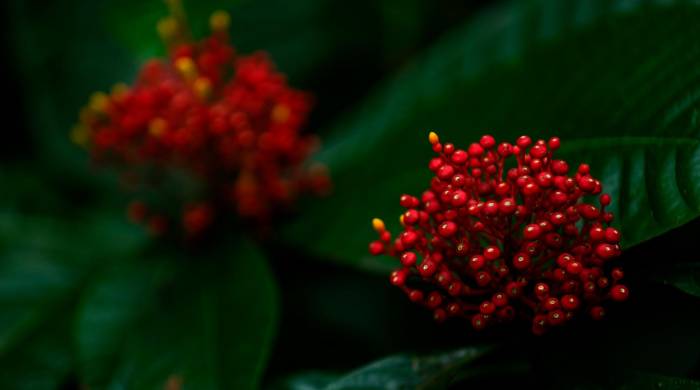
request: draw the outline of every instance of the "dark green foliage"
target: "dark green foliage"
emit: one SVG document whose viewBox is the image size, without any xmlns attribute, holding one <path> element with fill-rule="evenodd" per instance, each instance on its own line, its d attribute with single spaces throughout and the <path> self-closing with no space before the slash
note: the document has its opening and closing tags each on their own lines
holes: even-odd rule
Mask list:
<svg viewBox="0 0 700 390">
<path fill-rule="evenodd" d="M 3 43 L 12 60 L 3 65 L 11 96 L 0 168 L 0 389 L 89 388 L 162 388 L 169 380 L 188 389 L 242 389 L 259 387 L 305 389 L 516 387 L 563 388 L 700 388 L 700 275 L 696 242 L 700 226 L 700 42 L 700 5 L 690 1 L 541 0 L 522 2 L 428 2 L 395 0 L 340 2 L 326 0 L 186 1 L 195 34 L 204 34 L 209 13 L 219 7 L 232 12 L 232 39 L 242 52 L 266 49 L 294 86 L 312 91 L 318 101 L 308 129 L 321 135 L 325 146 L 315 158 L 329 165 L 336 189 L 330 197 L 303 201 L 292 219 L 277 223 L 275 234 L 263 238 L 236 225 L 197 245 L 155 240 L 125 221 L 122 211 L 128 197 L 119 192 L 114 173 L 91 165 L 85 152 L 70 144 L 67 135 L 89 93 L 132 79 L 143 60 L 164 53 L 153 26 L 166 8 L 156 1 L 11 1 L 4 5 Z M 535 137 L 560 136 L 563 147 L 558 155 L 572 163 L 587 162 L 613 198 L 612 208 L 627 251 L 622 258 L 632 293 L 629 303 L 611 308 L 609 318 L 599 323 L 582 320 L 544 337 L 533 337 L 522 323 L 477 334 L 458 321 L 439 326 L 385 281 L 394 260 L 370 258 L 366 245 L 374 236 L 369 219 L 381 215 L 395 229 L 399 194 L 421 192 L 429 184 L 427 131 L 435 129 L 443 140 L 466 146 L 486 133 L 510 142 L 523 132 Z"/>
</svg>

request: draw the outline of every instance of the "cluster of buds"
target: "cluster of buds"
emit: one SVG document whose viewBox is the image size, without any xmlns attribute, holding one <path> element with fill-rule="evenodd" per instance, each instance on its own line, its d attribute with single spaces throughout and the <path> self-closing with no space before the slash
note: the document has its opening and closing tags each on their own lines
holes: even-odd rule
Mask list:
<svg viewBox="0 0 700 390">
<path fill-rule="evenodd" d="M 437 134 L 430 132 L 429 140 L 438 156 L 430 161 L 429 168 L 436 175 L 420 198 L 408 195 L 401 196 L 399 204 L 407 210 L 399 217 L 403 230 L 394 239 L 381 219 L 372 220 L 379 239 L 370 243 L 369 250 L 372 255 L 388 254 L 400 260 L 402 266 L 391 274 L 390 281 L 404 291 L 410 300 L 431 309 L 437 322 L 452 317 L 468 318 L 474 329 L 480 330 L 490 325 L 522 318 L 531 321 L 533 334 L 541 334 L 572 319 L 577 313 L 586 312 L 595 320 L 604 318 L 606 301 L 623 301 L 628 298 L 629 290 L 621 281 L 624 272 L 612 264 L 620 252 L 620 231 L 610 226 L 614 215 L 605 209 L 611 202 L 610 194 L 602 194 L 601 182 L 593 177 L 587 164 L 581 164 L 571 177 L 568 162 L 553 158 L 553 152 L 561 146 L 558 138 L 534 142 L 527 136 L 519 137 L 515 143 L 498 143 L 488 134 L 464 150 L 449 143 L 441 144 Z M 597 198 L 599 205 L 589 203 Z"/>
<path fill-rule="evenodd" d="M 117 84 L 109 94 L 95 92 L 80 115 L 80 122 L 71 134 L 75 142 L 88 148 L 96 161 L 122 167 L 127 178 L 139 188 L 162 179 L 152 180 L 154 173 L 165 176 L 184 173 L 199 186 L 198 199 L 188 200 L 181 207 L 179 218 L 187 235 L 195 234 L 207 228 L 218 210 L 228 209 L 245 218 L 265 221 L 277 209 L 288 207 L 302 191 L 324 193 L 330 185 L 323 166 L 307 166 L 303 163 L 319 144 L 314 137 L 299 134 L 310 110 L 311 100 L 307 94 L 290 88 L 283 74 L 278 72 L 265 54 L 238 55 L 228 40 L 229 15 L 222 11 L 215 12 L 210 19 L 211 35 L 200 41 L 194 41 L 187 27 L 181 5 L 176 0 L 170 0 L 171 15 L 159 22 L 158 31 L 168 47 L 168 58 L 150 60 L 142 68 L 133 86 Z M 155 232 L 162 232 L 167 225 L 167 216 L 149 209 L 143 204 L 137 201 L 129 207 L 129 215 L 136 221 L 143 221 Z"/>
</svg>

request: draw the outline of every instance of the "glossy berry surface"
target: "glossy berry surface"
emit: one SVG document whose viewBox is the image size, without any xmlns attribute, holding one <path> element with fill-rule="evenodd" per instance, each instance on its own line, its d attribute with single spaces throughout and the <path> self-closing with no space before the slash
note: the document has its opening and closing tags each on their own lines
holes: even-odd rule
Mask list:
<svg viewBox="0 0 700 390">
<path fill-rule="evenodd" d="M 521 319 L 529 320 L 534 334 L 541 334 L 554 327 L 563 325 L 579 314 L 587 314 L 597 320 L 604 318 L 604 306 L 613 301 L 625 301 L 630 291 L 620 282 L 624 274 L 614 263 L 621 252 L 619 231 L 610 226 L 614 215 L 605 209 L 612 201 L 608 194 L 603 194 L 601 182 L 593 177 L 586 163 L 573 170 L 568 162 L 554 158 L 554 152 L 562 144 L 558 138 L 533 142 L 530 137 L 522 136 L 514 143 L 498 143 L 489 134 L 464 149 L 441 143 L 436 133 L 430 133 L 429 140 L 437 156 L 430 161 L 429 168 L 434 174 L 429 187 L 420 197 L 401 195 L 400 203 L 406 210 L 400 217 L 402 231 L 396 236 L 392 235 L 381 220 L 375 219 L 372 225 L 380 237 L 369 245 L 372 255 L 389 255 L 401 259 L 401 267 L 392 274 L 392 283 L 402 289 L 412 300 L 432 310 L 436 319 L 442 321 L 450 317 L 465 317 L 477 331 L 491 325 Z"/>
</svg>

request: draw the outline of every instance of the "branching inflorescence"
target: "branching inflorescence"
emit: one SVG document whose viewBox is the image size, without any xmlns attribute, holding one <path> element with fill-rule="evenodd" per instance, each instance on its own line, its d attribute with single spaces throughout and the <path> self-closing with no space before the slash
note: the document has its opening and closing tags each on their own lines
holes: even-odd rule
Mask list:
<svg viewBox="0 0 700 390">
<path fill-rule="evenodd" d="M 323 166 L 305 167 L 303 162 L 318 144 L 314 137 L 301 135 L 300 130 L 310 110 L 311 100 L 308 94 L 289 88 L 283 75 L 277 72 L 265 53 L 239 56 L 228 42 L 229 15 L 219 10 L 210 18 L 211 36 L 199 42 L 192 41 L 180 4 L 173 0 L 171 4 L 171 15 L 158 23 L 158 30 L 168 48 L 168 58 L 150 60 L 143 66 L 133 86 L 118 84 L 110 94 L 95 93 L 81 113 L 80 122 L 72 134 L 74 141 L 89 148 L 96 161 L 120 166 L 133 177 L 144 173 L 183 172 L 195 179 L 201 189 L 197 198 L 180 206 L 181 221 L 188 236 L 196 234 L 208 227 L 219 210 L 229 208 L 244 218 L 266 220 L 275 209 L 287 206 L 303 191 L 325 192 L 329 184 Z M 167 215 L 151 211 L 157 206 L 136 201 L 129 208 L 130 218 L 145 223 L 155 232 L 162 231 L 167 223 Z"/>
<path fill-rule="evenodd" d="M 404 291 L 410 299 L 431 309 L 437 322 L 452 317 L 467 317 L 475 329 L 480 330 L 492 324 L 511 321 L 518 317 L 532 321 L 532 332 L 542 334 L 549 328 L 564 324 L 580 312 L 588 312 L 593 319 L 603 319 L 605 301 L 625 301 L 628 297 L 628 288 L 620 282 L 624 272 L 611 264 L 621 251 L 619 231 L 610 226 L 614 215 L 605 209 L 611 202 L 610 194 L 602 194 L 601 182 L 593 177 L 587 164 L 581 164 L 571 177 L 568 162 L 552 158 L 560 143 L 558 138 L 533 143 L 528 136 L 519 137 L 515 144 L 497 142 L 488 134 L 463 151 L 452 144 L 442 144 L 436 133 L 430 133 L 429 140 L 438 156 L 429 161 L 429 169 L 436 175 L 420 198 L 408 195 L 401 196 L 400 203 L 406 210 L 399 218 L 404 230 L 394 238 L 380 218 L 372 221 L 380 239 L 370 243 L 369 250 L 372 255 L 387 254 L 398 258 L 403 266 L 391 273 L 390 282 Z M 597 196 L 597 204 L 589 203 Z"/>
</svg>

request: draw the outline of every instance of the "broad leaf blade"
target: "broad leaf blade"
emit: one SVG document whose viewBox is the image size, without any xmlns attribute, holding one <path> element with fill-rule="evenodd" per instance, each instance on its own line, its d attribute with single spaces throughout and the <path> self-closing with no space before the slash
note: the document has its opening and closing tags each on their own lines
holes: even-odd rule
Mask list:
<svg viewBox="0 0 700 390">
<path fill-rule="evenodd" d="M 233 249 L 224 248 L 216 255 L 199 255 L 197 259 L 182 257 L 173 259 L 188 262 L 172 282 L 159 291 L 155 306 L 138 323 L 128 329 L 129 337 L 125 346 L 118 352 L 121 356 L 110 386 L 116 388 L 159 388 L 169 381 L 181 382 L 185 389 L 250 389 L 257 388 L 266 363 L 276 324 L 276 290 L 264 257 L 253 244 L 241 240 Z"/>
<path fill-rule="evenodd" d="M 103 270 L 101 274 L 95 276 L 90 285 L 83 294 L 76 318 L 75 332 L 78 360 L 82 381 L 88 385 L 100 387 L 107 383 L 117 362 L 123 345 L 129 338 L 131 328 L 147 313 L 153 309 L 159 287 L 167 278 L 177 259 L 173 258 L 168 259 L 152 258 L 145 256 L 134 256 Z"/>
<path fill-rule="evenodd" d="M 616 388 L 620 390 L 655 389 L 695 390 L 700 389 L 700 381 L 685 378 L 673 377 L 650 373 L 637 372 L 628 374 L 625 378 L 624 383 Z"/>
<path fill-rule="evenodd" d="M 391 229 L 398 226 L 398 197 L 403 193 L 420 194 L 429 184 L 427 164 L 432 154 L 426 139 L 428 130 L 436 130 L 444 141 L 466 146 L 485 133 L 492 133 L 500 140 L 512 141 L 524 132 L 536 137 L 561 136 L 563 148 L 559 154 L 573 165 L 586 161 L 614 197 L 613 207 L 627 248 L 687 222 L 700 214 L 700 144 L 696 107 L 699 74 L 700 50 L 692 37 L 700 35 L 700 26 L 694 22 L 700 15 L 700 6 L 676 1 L 657 3 L 542 0 L 528 3 L 514 2 L 484 14 L 462 29 L 455 31 L 371 97 L 355 114 L 342 120 L 318 158 L 329 165 L 335 184 L 335 196 L 309 205 L 303 217 L 286 231 L 286 239 L 316 254 L 365 268 L 373 263 L 366 252 L 367 243 L 375 237 L 368 223 L 373 216 L 383 216 Z"/>
<path fill-rule="evenodd" d="M 669 284 L 686 293 L 700 298 L 700 263 L 679 263 L 677 264 L 671 264 L 654 275 L 654 279 L 665 284 Z"/>
<path fill-rule="evenodd" d="M 0 353 L 0 388 L 7 389 L 27 390 L 40 389 L 58 389 L 67 382 L 74 364 L 70 340 L 70 316 L 57 316 L 54 321 L 46 322 L 14 352 L 8 355 Z"/>
<path fill-rule="evenodd" d="M 434 389 L 445 388 L 464 366 L 486 353 L 490 349 L 483 347 L 472 347 L 441 354 L 421 357 L 408 355 L 399 355 L 386 358 L 356 370 L 327 385 L 325 390 L 372 389 Z"/>
<path fill-rule="evenodd" d="M 81 218 L 70 222 L 49 218 L 22 216 L 4 212 L 0 217 L 0 299 L 3 309 L 0 319 L 0 356 L 22 341 L 44 323 L 69 306 L 80 292 L 90 274 L 110 259 L 130 253 L 142 243 L 143 236 L 122 223 L 113 223 L 112 215 Z"/>
<path fill-rule="evenodd" d="M 70 333 L 76 302 L 92 273 L 113 259 L 133 252 L 142 242 L 143 235 L 123 223 L 116 222 L 113 215 L 76 216 L 74 221 L 62 220 L 3 212 L 0 216 L 0 304 L 3 308 L 0 319 L 0 388 L 58 388 L 67 378 L 74 366 Z"/>
</svg>

